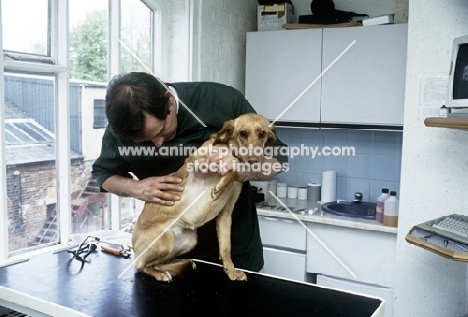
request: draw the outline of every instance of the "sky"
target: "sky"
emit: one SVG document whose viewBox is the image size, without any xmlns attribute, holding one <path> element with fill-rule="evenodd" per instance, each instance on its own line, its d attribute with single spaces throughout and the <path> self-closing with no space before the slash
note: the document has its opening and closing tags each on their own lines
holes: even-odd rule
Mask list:
<svg viewBox="0 0 468 317">
<path fill-rule="evenodd" d="M 31 51 L 31 45 L 38 43 L 45 45 L 47 40 L 46 36 L 47 32 L 47 0 L 0 0 L 2 15 L 2 24 L 4 49 L 11 49 L 24 52 Z M 87 12 L 99 9 L 107 8 L 108 0 L 69 0 L 70 29 L 80 23 Z"/>
</svg>

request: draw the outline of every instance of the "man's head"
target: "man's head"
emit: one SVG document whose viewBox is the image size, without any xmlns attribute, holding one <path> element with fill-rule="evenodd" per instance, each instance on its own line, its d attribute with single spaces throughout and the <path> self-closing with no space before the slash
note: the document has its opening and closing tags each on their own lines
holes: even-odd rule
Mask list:
<svg viewBox="0 0 468 317">
<path fill-rule="evenodd" d="M 158 135 L 167 134 L 167 128 L 166 123 L 167 119 L 176 120 L 173 95 L 167 91 L 163 84 L 156 79 L 153 75 L 141 72 L 133 72 L 123 75 L 119 75 L 113 78 L 109 84 L 106 95 L 106 114 L 108 119 L 111 132 L 115 135 L 131 139 L 137 141 L 146 141 L 151 140 L 157 145 L 153 139 Z M 171 128 L 175 130 L 170 132 L 171 136 L 176 131 L 171 122 Z M 151 132 L 146 128 L 151 124 Z"/>
</svg>

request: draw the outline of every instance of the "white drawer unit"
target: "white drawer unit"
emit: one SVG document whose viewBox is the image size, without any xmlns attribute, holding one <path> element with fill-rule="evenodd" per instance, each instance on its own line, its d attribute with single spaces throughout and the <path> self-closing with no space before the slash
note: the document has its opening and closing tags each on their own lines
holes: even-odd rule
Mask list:
<svg viewBox="0 0 468 317">
<path fill-rule="evenodd" d="M 284 219 L 275 217 L 259 216 L 260 233 L 263 245 L 280 247 L 289 249 L 306 251 L 306 229 L 299 224 L 296 220 Z"/>
<path fill-rule="evenodd" d="M 305 281 L 306 275 L 306 254 L 304 253 L 293 252 L 269 247 L 263 247 L 264 255 L 264 271 L 265 273 L 289 279 L 301 281 Z"/>
<path fill-rule="evenodd" d="M 306 229 L 296 222 L 298 221 L 273 217 L 259 216 L 260 234 L 262 239 L 264 254 L 264 271 L 265 273 L 281 277 L 301 281 L 305 281 L 306 277 Z"/>
</svg>

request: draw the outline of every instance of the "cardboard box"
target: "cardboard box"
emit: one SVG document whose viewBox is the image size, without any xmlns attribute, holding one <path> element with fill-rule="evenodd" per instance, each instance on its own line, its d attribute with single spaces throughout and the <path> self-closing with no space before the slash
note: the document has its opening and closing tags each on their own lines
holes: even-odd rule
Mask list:
<svg viewBox="0 0 468 317">
<path fill-rule="evenodd" d="M 291 4 L 287 3 L 278 3 L 280 4 L 268 5 L 259 5 L 257 8 L 257 17 L 258 31 L 280 30 L 284 24 L 295 23 L 295 19 L 294 8 Z"/>
</svg>

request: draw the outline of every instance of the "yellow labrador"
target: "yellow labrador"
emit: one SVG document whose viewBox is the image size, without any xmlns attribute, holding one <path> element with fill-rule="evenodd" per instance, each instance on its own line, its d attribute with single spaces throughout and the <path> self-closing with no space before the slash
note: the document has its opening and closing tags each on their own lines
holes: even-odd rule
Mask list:
<svg viewBox="0 0 468 317">
<path fill-rule="evenodd" d="M 187 268 L 196 269 L 193 260 L 175 258 L 190 251 L 197 243 L 196 229 L 217 216 L 216 223 L 219 246 L 219 254 L 224 270 L 231 280 L 247 280 L 245 273 L 235 269 L 231 257 L 231 216 L 235 203 L 239 196 L 242 184 L 236 180 L 237 176 L 236 172 L 230 172 L 222 176 L 217 172 L 203 173 L 195 168 L 203 163 L 208 149 L 221 151 L 231 147 L 237 148 L 240 155 L 236 155 L 240 162 L 246 164 L 254 162 L 262 163 L 263 157 L 263 151 L 258 151 L 258 146 L 262 149 L 276 140 L 275 128 L 261 115 L 251 113 L 240 116 L 233 120 L 225 122 L 221 130 L 204 143 L 195 153 L 186 159 L 184 164 L 175 174 L 183 179 L 182 185 L 185 189 L 180 200 L 173 206 L 165 206 L 154 203 L 146 203 L 135 225 L 132 235 L 132 241 L 136 259 L 135 265 L 137 270 L 155 277 L 158 281 L 171 282 L 173 277 L 179 275 Z M 207 191 L 188 210 L 187 208 L 203 191 Z M 175 218 L 180 217 L 174 224 Z"/>
</svg>

